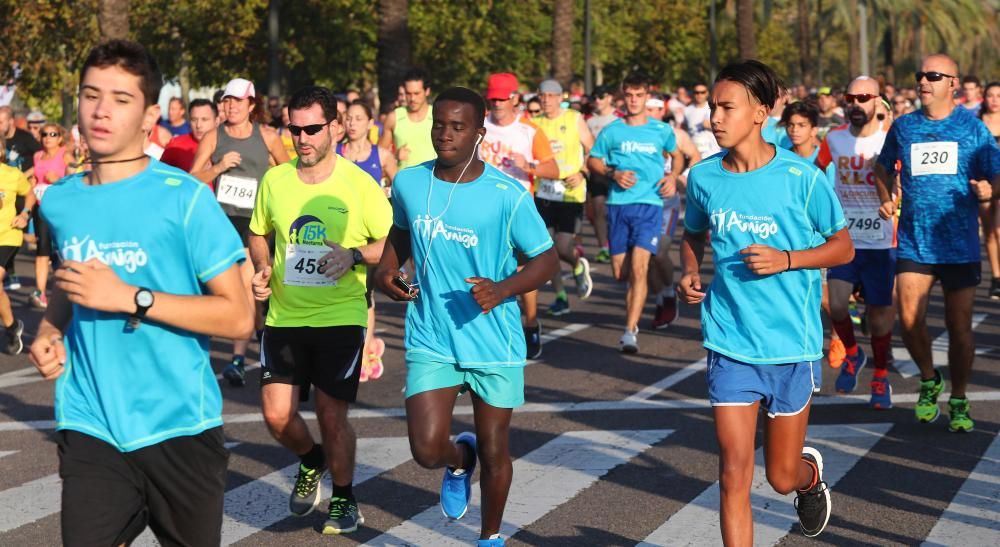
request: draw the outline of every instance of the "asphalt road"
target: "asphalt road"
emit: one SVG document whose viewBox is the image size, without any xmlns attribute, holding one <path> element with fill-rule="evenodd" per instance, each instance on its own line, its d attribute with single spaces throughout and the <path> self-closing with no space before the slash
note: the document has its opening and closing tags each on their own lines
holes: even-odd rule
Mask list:
<svg viewBox="0 0 1000 547">
<path fill-rule="evenodd" d="M 682 305 L 680 318 L 665 331 L 641 331 L 639 355 L 625 356 L 616 347 L 623 328 L 623 287 L 611 282 L 609 265 L 594 265 L 594 295 L 584 303 L 571 296 L 572 313 L 558 318 L 543 318 L 545 332 L 557 336 L 545 344 L 543 358 L 527 367 L 527 405 L 514 413 L 512 439 L 515 475 L 503 531 L 512 545 L 718 545 L 717 449 L 706 391 L 698 309 Z M 977 294 L 976 344 L 980 349 L 970 387 L 976 430 L 969 434 L 949 434 L 945 415 L 934 424 L 919 425 L 912 416 L 918 379 L 891 372 L 896 405 L 891 411 L 875 411 L 867 408 L 869 368 L 862 372 L 858 391 L 852 398 L 833 394 L 834 371 L 824 366 L 823 392 L 814 399 L 809 443 L 821 448 L 825 456 L 834 510 L 827 530 L 816 540 L 799 534 L 790 500 L 771 494 L 761 475 L 753 498 L 758 544 L 913 545 L 998 545 L 1000 537 L 1000 303 L 988 300 L 986 279 Z M 387 346 L 384 377 L 362 385 L 352 421 L 360 440 L 355 491 L 367 523 L 356 533 L 343 537 L 320 536 L 323 514 L 289 518 L 285 507 L 295 458 L 272 441 L 259 416 L 258 370 L 250 373 L 247 388 L 221 387 L 225 398 L 226 435 L 231 444 L 224 542 L 244 545 L 399 544 L 434 545 L 473 544 L 478 513 L 476 506 L 460 523 L 445 523 L 437 507 L 440 472 L 423 470 L 410 459 L 403 413 L 402 305 L 378 299 L 379 331 Z M 57 457 L 52 438 L 52 384 L 37 378 L 26 357 L 2 355 L 0 367 L 0 545 L 60 545 Z M 41 315 L 27 308 L 28 286 L 12 294 L 16 313 L 33 330 Z M 932 338 L 944 332 L 941 294 L 936 290 L 930 305 L 929 321 Z M 468 398 L 461 398 L 452 426 L 455 433 L 473 428 Z M 228 357 L 225 343 L 212 345 L 217 373 Z M 18 269 L 27 285 L 31 283 L 29 258 L 19 258 Z M 553 299 L 550 288 L 540 298 L 543 308 Z M 766 312 L 747 321 L 768 321 Z M 896 362 L 907 371 L 899 353 Z"/>
</svg>

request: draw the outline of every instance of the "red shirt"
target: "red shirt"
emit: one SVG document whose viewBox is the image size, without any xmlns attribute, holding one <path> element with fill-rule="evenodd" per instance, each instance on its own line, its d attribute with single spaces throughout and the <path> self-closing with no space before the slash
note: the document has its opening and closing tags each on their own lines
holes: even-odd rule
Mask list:
<svg viewBox="0 0 1000 547">
<path fill-rule="evenodd" d="M 199 144 L 190 133 L 172 138 L 165 148 L 160 161 L 176 167 L 188 172 L 190 172 L 197 149 Z"/>
</svg>

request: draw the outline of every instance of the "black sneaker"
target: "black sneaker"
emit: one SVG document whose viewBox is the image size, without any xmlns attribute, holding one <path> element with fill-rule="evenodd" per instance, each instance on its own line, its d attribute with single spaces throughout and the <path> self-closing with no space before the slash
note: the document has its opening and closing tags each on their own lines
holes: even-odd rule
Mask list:
<svg viewBox="0 0 1000 547">
<path fill-rule="evenodd" d="M 991 300 L 1000 300 L 1000 278 L 992 278 L 990 287 L 989 294 Z"/>
<path fill-rule="evenodd" d="M 327 471 L 326 467 L 318 469 L 310 469 L 300 463 L 294 486 L 289 499 L 289 510 L 292 515 L 301 517 L 307 515 L 319 506 L 321 498 L 321 482 Z"/>
<path fill-rule="evenodd" d="M 802 532 L 806 537 L 816 537 L 826 528 L 831 512 L 831 501 L 827 484 L 822 480 L 823 464 L 822 457 L 818 450 L 811 447 L 804 447 L 802 458 L 815 464 L 818 471 L 817 484 L 805 493 L 798 492 L 794 504 L 798 515 Z"/>
<path fill-rule="evenodd" d="M 8 355 L 16 355 L 21 353 L 24 347 L 22 336 L 24 329 L 24 325 L 22 321 L 16 318 L 14 325 L 10 327 L 6 330 L 7 342 L 6 347 Z"/>
<path fill-rule="evenodd" d="M 226 366 L 222 373 L 224 378 L 234 387 L 241 387 L 245 385 L 245 369 L 243 361 L 234 359 L 230 364 Z"/>
<path fill-rule="evenodd" d="M 329 514 L 322 531 L 323 535 L 336 535 L 348 533 L 356 531 L 359 525 L 364 523 L 364 519 L 359 510 L 356 502 L 353 498 L 349 499 L 341 498 L 331 498 L 329 504 Z"/>
<path fill-rule="evenodd" d="M 526 358 L 530 360 L 538 359 L 542 355 L 541 324 L 539 320 L 534 327 L 524 327 L 524 334 L 526 341 L 526 345 L 527 349 L 526 354 Z"/>
</svg>

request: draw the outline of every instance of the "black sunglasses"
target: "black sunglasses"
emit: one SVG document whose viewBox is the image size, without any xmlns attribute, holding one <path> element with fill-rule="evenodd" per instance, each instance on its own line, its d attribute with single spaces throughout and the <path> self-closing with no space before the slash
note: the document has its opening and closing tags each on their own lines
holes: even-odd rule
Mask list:
<svg viewBox="0 0 1000 547">
<path fill-rule="evenodd" d="M 527 109 L 528 112 L 532 114 L 539 114 L 541 111 L 541 109 Z"/>
<path fill-rule="evenodd" d="M 61 136 L 58 132 L 46 132 L 41 134 L 42 137 L 50 137 L 57 138 Z"/>
<path fill-rule="evenodd" d="M 922 79 L 926 77 L 929 82 L 935 82 L 940 81 L 945 78 L 954 78 L 958 76 L 948 74 L 935 71 L 929 71 L 927 72 L 919 71 L 915 73 L 915 81 L 919 83 Z"/>
<path fill-rule="evenodd" d="M 321 124 L 315 124 L 303 126 L 289 125 L 287 127 L 292 136 L 299 137 L 303 131 L 310 136 L 315 135 L 327 127 L 328 123 Z"/>
<path fill-rule="evenodd" d="M 707 94 L 709 90 L 705 89 L 700 89 L 702 90 L 694 90 L 694 94 Z"/>
</svg>

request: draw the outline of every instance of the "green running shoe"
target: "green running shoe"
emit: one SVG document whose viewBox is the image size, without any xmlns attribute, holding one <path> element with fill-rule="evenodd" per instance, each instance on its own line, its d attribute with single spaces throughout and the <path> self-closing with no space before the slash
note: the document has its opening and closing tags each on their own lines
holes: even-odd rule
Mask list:
<svg viewBox="0 0 1000 547">
<path fill-rule="evenodd" d="M 930 423 L 936 420 L 940 413 L 937 403 L 938 396 L 942 393 L 945 384 L 939 373 L 936 373 L 936 378 L 925 381 L 920 381 L 920 390 L 918 400 L 915 407 L 915 414 L 919 422 L 924 423 Z"/>
<path fill-rule="evenodd" d="M 611 255 L 607 249 L 600 249 L 598 253 L 596 254 L 595 258 L 595 262 L 603 264 L 607 264 L 611 262 Z"/>
<path fill-rule="evenodd" d="M 289 510 L 292 515 L 301 517 L 307 515 L 319 506 L 321 497 L 321 480 L 328 473 L 325 466 L 318 469 L 311 469 L 300 464 L 289 501 Z"/>
<path fill-rule="evenodd" d="M 356 531 L 359 525 L 364 523 L 364 518 L 359 511 L 356 500 L 334 497 L 329 501 L 329 515 L 322 531 L 323 535 L 336 535 L 350 533 Z"/>
<path fill-rule="evenodd" d="M 950 416 L 949 431 L 967 433 L 973 431 L 974 423 L 969 414 L 970 404 L 968 399 L 951 398 L 948 403 L 950 408 Z"/>
</svg>

